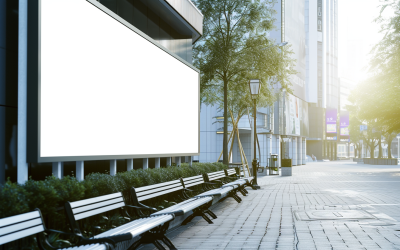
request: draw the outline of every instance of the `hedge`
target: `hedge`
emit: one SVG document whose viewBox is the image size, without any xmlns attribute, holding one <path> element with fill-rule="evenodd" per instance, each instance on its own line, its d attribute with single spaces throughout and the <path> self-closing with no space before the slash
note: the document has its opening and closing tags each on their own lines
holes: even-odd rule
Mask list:
<svg viewBox="0 0 400 250">
<path fill-rule="evenodd" d="M 57 208 L 63 207 L 65 202 L 70 201 L 70 202 L 118 192 L 122 192 L 129 201 L 129 191 L 131 187 L 138 187 L 155 184 L 192 176 L 221 170 L 227 167 L 221 163 L 193 163 L 192 167 L 184 163 L 179 167 L 173 166 L 164 168 L 143 170 L 141 169 L 118 173 L 114 176 L 100 173 L 93 173 L 86 176 L 84 180 L 80 182 L 75 178 L 71 176 L 66 176 L 62 179 L 58 179 L 53 176 L 47 178 L 43 181 L 28 180 L 25 184 L 21 185 L 7 181 L 2 187 L 0 184 L 0 218 L 7 217 L 31 211 L 36 208 L 40 208 L 44 216 L 51 218 L 57 214 Z"/>
<path fill-rule="evenodd" d="M 8 181 L 2 186 L 0 184 L 0 218 L 3 218 L 28 212 L 38 208 L 42 211 L 48 227 L 64 231 L 70 231 L 63 209 L 65 202 L 70 201 L 70 202 L 118 192 L 122 192 L 128 204 L 130 200 L 130 188 L 155 184 L 206 173 L 218 171 L 227 168 L 221 163 L 193 163 L 192 168 L 187 164 L 183 163 L 180 167 L 172 166 L 164 168 L 143 170 L 141 169 L 118 173 L 114 176 L 100 173 L 94 173 L 87 175 L 83 181 L 79 181 L 72 176 L 66 176 L 62 179 L 58 179 L 53 176 L 49 177 L 42 181 L 35 181 L 31 179 L 22 185 Z M 80 227 L 88 237 L 93 236 L 93 224 L 99 225 L 100 231 L 105 231 L 116 226 L 126 223 L 126 217 L 122 217 L 117 213 L 108 213 L 107 216 L 101 216 L 86 223 L 81 223 Z M 157 199 L 153 199 L 146 204 L 161 209 L 173 205 L 176 196 L 172 195 L 167 195 Z M 62 247 L 72 244 L 64 239 L 58 239 L 59 235 L 49 235 L 56 244 L 54 244 Z M 34 237 L 30 237 L 29 241 L 21 243 L 28 249 L 36 249 L 36 245 Z M 21 245 L 17 247 L 11 246 L 5 249 L 20 249 Z"/>
</svg>

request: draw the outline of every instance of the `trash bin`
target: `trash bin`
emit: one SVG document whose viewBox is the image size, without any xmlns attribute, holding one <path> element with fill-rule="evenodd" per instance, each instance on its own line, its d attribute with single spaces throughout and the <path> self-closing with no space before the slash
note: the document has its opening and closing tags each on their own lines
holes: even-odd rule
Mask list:
<svg viewBox="0 0 400 250">
<path fill-rule="evenodd" d="M 271 154 L 271 158 L 269 158 L 269 168 L 268 166 L 269 171 L 269 175 L 279 175 L 278 166 L 277 167 L 278 159 L 278 155 L 276 154 Z"/>
</svg>

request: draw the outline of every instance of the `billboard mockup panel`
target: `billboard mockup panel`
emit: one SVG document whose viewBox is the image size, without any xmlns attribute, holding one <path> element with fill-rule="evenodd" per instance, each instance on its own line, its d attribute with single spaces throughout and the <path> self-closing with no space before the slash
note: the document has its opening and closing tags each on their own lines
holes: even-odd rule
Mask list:
<svg viewBox="0 0 400 250">
<path fill-rule="evenodd" d="M 337 111 L 336 109 L 332 109 L 328 108 L 327 110 L 326 108 L 326 133 L 337 133 L 336 123 L 337 121 Z"/>
<path fill-rule="evenodd" d="M 38 113 L 37 162 L 49 161 L 111 159 L 195 155 L 199 154 L 199 71 L 172 54 L 132 26 L 109 11 L 95 0 L 40 0 L 39 45 Z M 176 122 L 175 117 L 180 113 L 185 119 L 181 122 Z"/>
<path fill-rule="evenodd" d="M 341 111 L 340 114 L 340 135 L 343 136 L 349 136 L 349 112 L 347 111 Z"/>
</svg>

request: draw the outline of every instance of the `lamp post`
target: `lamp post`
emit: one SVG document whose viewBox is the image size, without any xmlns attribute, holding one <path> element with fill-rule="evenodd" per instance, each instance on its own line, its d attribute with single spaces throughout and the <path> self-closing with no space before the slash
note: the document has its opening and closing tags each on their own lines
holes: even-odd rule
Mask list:
<svg viewBox="0 0 400 250">
<path fill-rule="evenodd" d="M 256 149 L 256 140 L 257 136 L 256 127 L 256 114 L 257 110 L 256 105 L 256 100 L 259 94 L 261 86 L 260 84 L 260 80 L 258 79 L 251 79 L 249 82 L 250 93 L 254 103 L 254 152 L 254 157 L 252 162 L 253 174 L 253 184 L 252 188 L 255 189 L 260 189 L 260 187 L 257 182 L 257 168 Z"/>
</svg>

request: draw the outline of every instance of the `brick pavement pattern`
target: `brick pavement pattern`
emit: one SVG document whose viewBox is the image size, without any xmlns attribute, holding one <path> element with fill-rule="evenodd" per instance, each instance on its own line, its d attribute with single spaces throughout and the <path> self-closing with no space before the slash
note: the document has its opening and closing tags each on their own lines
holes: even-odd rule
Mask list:
<svg viewBox="0 0 400 250">
<path fill-rule="evenodd" d="M 326 249 L 400 249 L 400 166 L 382 166 L 359 164 L 348 161 L 339 161 L 335 162 L 311 162 L 306 165 L 293 167 L 293 177 L 271 176 L 259 177 L 259 184 L 262 190 L 252 190 L 248 188 L 249 193 L 240 204 L 229 198 L 215 205 L 210 209 L 219 217 L 210 224 L 199 218 L 195 219 L 185 226 L 181 226 L 168 232 L 168 236 L 178 249 L 297 249 L 301 250 Z M 155 248 L 149 244 L 139 249 L 147 250 Z"/>
</svg>

